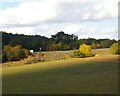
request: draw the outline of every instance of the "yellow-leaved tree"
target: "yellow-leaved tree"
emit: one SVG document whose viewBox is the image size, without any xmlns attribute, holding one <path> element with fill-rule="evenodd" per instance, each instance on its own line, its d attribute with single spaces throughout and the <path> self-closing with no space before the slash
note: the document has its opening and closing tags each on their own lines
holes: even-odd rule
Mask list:
<svg viewBox="0 0 120 96">
<path fill-rule="evenodd" d="M 113 43 L 110 48 L 110 52 L 113 54 L 120 54 L 120 43 L 118 41 L 117 43 Z"/>
<path fill-rule="evenodd" d="M 81 44 L 83 45 L 80 45 L 79 49 L 81 53 L 85 55 L 86 56 L 92 56 L 92 50 L 90 46 L 85 44 Z"/>
</svg>

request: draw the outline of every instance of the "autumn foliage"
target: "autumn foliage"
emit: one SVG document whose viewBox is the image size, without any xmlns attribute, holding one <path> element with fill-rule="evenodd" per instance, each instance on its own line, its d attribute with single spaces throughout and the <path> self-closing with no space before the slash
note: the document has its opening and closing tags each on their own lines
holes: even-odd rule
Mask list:
<svg viewBox="0 0 120 96">
<path fill-rule="evenodd" d="M 4 46 L 3 51 L 2 61 L 4 62 L 9 61 L 17 61 L 21 59 L 27 58 L 30 53 L 29 50 L 23 48 L 19 45 L 14 47 L 7 45 L 8 46 Z"/>
<path fill-rule="evenodd" d="M 72 55 L 72 57 L 76 58 L 87 57 L 93 56 L 91 46 L 85 44 L 81 44 L 83 45 L 80 45 L 79 50 L 75 50 Z"/>
<path fill-rule="evenodd" d="M 111 45 L 113 46 L 110 47 L 110 52 L 113 54 L 120 54 L 120 44 L 119 43 L 115 43 Z"/>
</svg>

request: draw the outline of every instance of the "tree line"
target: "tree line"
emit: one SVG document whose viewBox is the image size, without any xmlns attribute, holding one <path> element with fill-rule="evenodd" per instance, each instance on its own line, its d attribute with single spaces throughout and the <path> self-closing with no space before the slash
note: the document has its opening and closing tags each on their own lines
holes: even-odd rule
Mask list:
<svg viewBox="0 0 120 96">
<path fill-rule="evenodd" d="M 80 50 L 76 50 L 73 55 L 73 57 L 79 57 L 92 56 L 92 54 L 90 52 L 91 49 L 104 48 L 108 48 L 113 44 L 118 42 L 119 40 L 117 41 L 113 39 L 114 40 L 106 39 L 97 39 L 91 38 L 83 39 L 79 39 L 77 38 L 79 37 L 74 34 L 66 34 L 62 31 L 61 31 L 54 35 L 51 35 L 51 38 L 48 38 L 44 36 L 37 35 L 33 35 L 15 34 L 9 33 L 1 31 L 0 30 L 0 34 L 2 38 L 2 55 L 0 55 L 0 60 L 2 60 L 2 62 L 13 61 L 17 61 L 26 58 L 30 55 L 30 50 L 34 50 L 35 52 L 40 51 L 55 51 L 59 50 L 61 51 L 68 50 L 72 50 L 79 49 L 81 44 L 81 46 L 82 46 Z M 118 53 L 119 53 L 118 50 L 113 50 L 117 47 L 116 46 L 115 44 L 112 51 Z M 86 51 L 90 53 L 91 54 L 85 53 L 83 53 L 87 50 L 85 49 L 89 49 Z M 80 51 L 83 50 L 84 52 Z"/>
<path fill-rule="evenodd" d="M 51 35 L 51 38 L 48 38 L 44 36 L 38 35 L 30 35 L 18 34 L 14 34 L 1 31 L 0 32 L 1 36 L 2 34 L 2 48 L 7 45 L 13 46 L 13 47 L 17 45 L 21 45 L 22 47 L 30 50 L 34 50 L 36 52 L 40 50 L 41 47 L 41 51 L 54 51 L 59 50 L 63 51 L 66 50 L 70 50 L 79 49 L 79 47 L 81 44 L 85 44 L 90 45 L 93 49 L 100 48 L 109 48 L 112 44 L 117 42 L 117 41 L 113 39 L 114 40 L 106 39 L 96 39 L 92 38 L 82 39 L 78 39 L 78 36 L 77 36 L 73 34 L 66 34 L 62 31 L 61 31 L 54 35 Z"/>
</svg>

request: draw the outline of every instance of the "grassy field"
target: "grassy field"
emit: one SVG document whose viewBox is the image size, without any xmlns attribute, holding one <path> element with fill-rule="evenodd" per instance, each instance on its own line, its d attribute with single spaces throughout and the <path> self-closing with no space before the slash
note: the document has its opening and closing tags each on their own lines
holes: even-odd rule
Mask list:
<svg viewBox="0 0 120 96">
<path fill-rule="evenodd" d="M 112 55 L 108 55 L 110 56 L 105 56 L 99 57 L 101 56 L 96 57 L 84 58 L 72 58 L 65 60 L 60 60 L 45 62 L 35 64 L 19 66 L 4 67 L 2 71 L 3 71 L 3 94 L 8 94 L 12 93 L 17 94 L 28 94 L 26 93 L 33 94 L 117 94 L 118 90 L 118 56 Z"/>
</svg>

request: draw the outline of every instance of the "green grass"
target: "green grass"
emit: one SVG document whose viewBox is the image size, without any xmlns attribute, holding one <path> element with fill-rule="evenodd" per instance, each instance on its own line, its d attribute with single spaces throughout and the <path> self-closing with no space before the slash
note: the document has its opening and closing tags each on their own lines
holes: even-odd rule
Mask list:
<svg viewBox="0 0 120 96">
<path fill-rule="evenodd" d="M 111 56 L 96 57 L 84 58 L 78 59 L 80 58 L 74 59 L 76 58 L 64 60 L 59 60 L 46 62 L 28 65 L 18 66 L 4 67 L 2 71 L 3 71 L 3 94 L 8 94 L 12 93 L 17 94 L 28 94 L 26 93 L 33 94 L 117 94 L 118 90 L 118 56 L 110 55 Z"/>
</svg>

